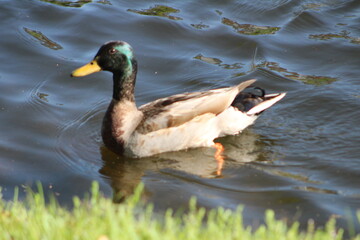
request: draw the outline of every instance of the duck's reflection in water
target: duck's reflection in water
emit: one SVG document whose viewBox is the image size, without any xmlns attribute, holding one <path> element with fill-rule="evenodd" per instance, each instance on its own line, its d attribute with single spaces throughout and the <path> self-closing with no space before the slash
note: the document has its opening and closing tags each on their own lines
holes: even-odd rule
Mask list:
<svg viewBox="0 0 360 240">
<path fill-rule="evenodd" d="M 152 157 L 142 158 L 130 158 L 119 156 L 113 153 L 105 147 L 101 147 L 101 153 L 103 162 L 103 166 L 99 171 L 104 177 L 110 180 L 110 184 L 113 189 L 114 202 L 120 202 L 133 193 L 135 188 L 141 181 L 143 176 L 152 172 L 158 173 L 160 177 L 164 172 L 166 176 L 169 172 L 176 174 L 186 173 L 182 177 L 194 175 L 203 178 L 225 178 L 222 172 L 228 168 L 241 167 L 244 163 L 263 160 L 262 152 L 264 143 L 259 135 L 254 134 L 251 130 L 246 130 L 241 135 L 235 136 L 229 136 L 218 140 L 225 146 L 224 157 L 224 163 L 220 170 L 218 163 L 214 157 L 215 149 L 211 148 L 203 148 L 191 149 L 186 151 L 170 152 L 157 155 Z M 143 198 L 147 198 L 151 196 L 150 192 L 146 190 L 146 186 L 143 194 Z"/>
</svg>

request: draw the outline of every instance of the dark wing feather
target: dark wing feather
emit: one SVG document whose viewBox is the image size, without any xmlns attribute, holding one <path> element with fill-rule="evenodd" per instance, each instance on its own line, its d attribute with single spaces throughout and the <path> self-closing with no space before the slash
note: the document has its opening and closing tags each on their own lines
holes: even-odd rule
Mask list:
<svg viewBox="0 0 360 240">
<path fill-rule="evenodd" d="M 178 126 L 192 119 L 197 116 L 207 113 L 212 113 L 216 115 L 222 112 L 230 106 L 237 94 L 245 88 L 252 84 L 256 80 L 249 80 L 233 87 L 210 90 L 210 91 L 187 93 L 175 95 L 165 98 L 159 99 L 153 102 L 151 102 L 140 107 L 139 110 L 143 112 L 144 118 L 142 122 L 138 125 L 137 131 L 144 134 L 150 132 L 165 128 Z"/>
</svg>

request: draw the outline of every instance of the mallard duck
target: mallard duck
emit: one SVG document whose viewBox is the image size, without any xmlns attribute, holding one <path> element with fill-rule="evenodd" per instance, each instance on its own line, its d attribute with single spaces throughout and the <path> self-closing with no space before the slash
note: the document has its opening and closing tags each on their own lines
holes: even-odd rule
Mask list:
<svg viewBox="0 0 360 240">
<path fill-rule="evenodd" d="M 260 88 L 248 89 L 256 80 L 248 80 L 235 86 L 210 90 L 179 94 L 157 100 L 143 105 L 138 108 L 135 103 L 134 90 L 137 72 L 137 64 L 132 47 L 128 43 L 121 41 L 111 41 L 101 46 L 93 60 L 89 63 L 73 71 L 70 76 L 77 77 L 85 76 L 102 70 L 113 72 L 113 92 L 112 99 L 105 114 L 102 125 L 102 136 L 104 144 L 115 153 L 133 157 L 145 157 L 164 152 L 175 151 L 191 148 L 202 147 L 215 147 L 214 139 L 227 135 L 234 135 L 239 133 L 254 122 L 261 113 L 284 97 L 285 93 L 267 94 Z"/>
</svg>

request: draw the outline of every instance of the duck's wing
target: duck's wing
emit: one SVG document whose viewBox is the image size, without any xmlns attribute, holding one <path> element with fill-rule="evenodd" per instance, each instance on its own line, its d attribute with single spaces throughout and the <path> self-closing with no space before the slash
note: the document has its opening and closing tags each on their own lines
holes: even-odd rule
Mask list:
<svg viewBox="0 0 360 240">
<path fill-rule="evenodd" d="M 165 128 L 178 126 L 196 117 L 206 113 L 211 113 L 215 115 L 219 114 L 229 107 L 238 93 L 255 82 L 257 80 L 253 79 L 241 83 L 236 86 L 211 90 L 210 91 L 198 92 L 180 94 L 165 98 L 160 99 L 141 106 L 139 110 L 143 112 L 144 116 L 143 121 L 137 126 L 137 131 L 143 134 Z"/>
</svg>

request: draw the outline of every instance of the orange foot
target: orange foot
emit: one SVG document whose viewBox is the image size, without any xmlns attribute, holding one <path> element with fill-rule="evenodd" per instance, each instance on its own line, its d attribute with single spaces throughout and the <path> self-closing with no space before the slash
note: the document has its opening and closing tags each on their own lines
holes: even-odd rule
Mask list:
<svg viewBox="0 0 360 240">
<path fill-rule="evenodd" d="M 216 149 L 216 151 L 214 156 L 217 161 L 217 168 L 216 175 L 219 176 L 221 175 L 222 170 L 224 162 L 224 156 L 221 154 L 224 152 L 224 148 L 222 144 L 220 143 L 216 143 L 213 145 Z"/>
</svg>

